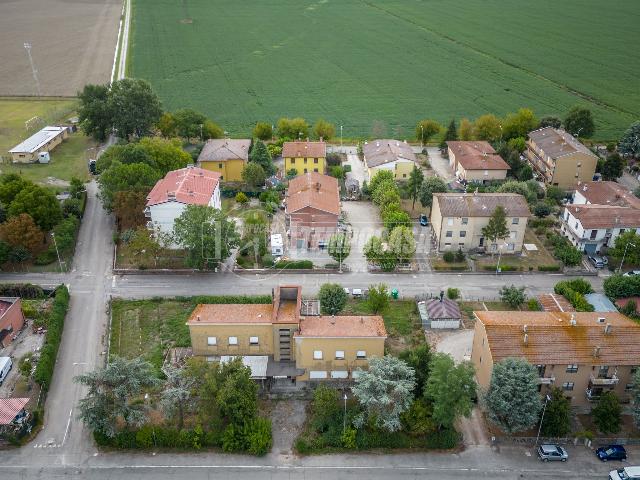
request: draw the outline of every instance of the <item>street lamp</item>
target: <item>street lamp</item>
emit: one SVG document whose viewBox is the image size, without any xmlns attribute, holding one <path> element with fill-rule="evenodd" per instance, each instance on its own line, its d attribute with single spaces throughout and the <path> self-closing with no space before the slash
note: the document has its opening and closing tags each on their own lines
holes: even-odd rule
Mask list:
<svg viewBox="0 0 640 480">
<path fill-rule="evenodd" d="M 631 244 L 630 242 L 626 244 L 621 262 L 620 261 L 620 265 L 618 269 L 618 273 L 620 273 L 623 266 L 624 261 L 626 256 L 628 247 L 631 246 L 635 248 L 636 246 L 635 244 Z"/>
<path fill-rule="evenodd" d="M 501 253 L 504 246 L 504 244 L 498 246 L 499 255 L 496 267 L 496 277 L 500 272 L 500 267 Z"/>
<path fill-rule="evenodd" d="M 57 244 L 55 237 L 55 233 L 53 232 L 51 232 L 51 236 L 53 240 L 56 251 L 58 261 L 61 274 L 63 271 L 62 263 L 61 261 Z"/>
<path fill-rule="evenodd" d="M 423 124 L 420 125 L 421 131 L 421 147 L 424 148 L 424 131 Z"/>
<path fill-rule="evenodd" d="M 545 403 L 544 405 L 540 423 L 537 435 L 536 440 L 535 446 L 539 445 L 538 444 L 539 439 L 543 422 L 547 404 L 551 399 L 551 397 L 547 394 L 545 398 Z"/>
<path fill-rule="evenodd" d="M 340 125 L 340 140 L 341 150 L 343 146 L 343 125 Z"/>
<path fill-rule="evenodd" d="M 344 402 L 344 406 L 343 425 L 343 434 L 345 433 L 346 429 L 346 409 L 347 395 L 345 391 L 343 398 Z"/>
</svg>

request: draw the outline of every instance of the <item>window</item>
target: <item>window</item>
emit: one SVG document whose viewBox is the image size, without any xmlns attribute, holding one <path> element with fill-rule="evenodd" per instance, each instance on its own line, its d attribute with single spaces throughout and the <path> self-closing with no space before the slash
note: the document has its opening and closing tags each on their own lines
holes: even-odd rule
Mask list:
<svg viewBox="0 0 640 480">
<path fill-rule="evenodd" d="M 343 351 L 336 351 L 335 354 L 335 359 L 338 360 L 344 360 L 345 356 L 345 352 Z"/>
<path fill-rule="evenodd" d="M 460 237 L 462 238 L 466 237 L 466 231 L 460 231 L 459 234 Z"/>
<path fill-rule="evenodd" d="M 218 166 L 220 170 L 221 169 L 223 168 L 223 164 L 221 163 L 220 162 Z"/>
<path fill-rule="evenodd" d="M 625 392 L 629 392 L 629 391 L 633 390 L 634 386 L 634 383 L 629 383 L 625 385 Z"/>
<path fill-rule="evenodd" d="M 459 244 L 457 244 L 461 247 L 464 247 L 465 245 L 465 243 L 463 242 L 459 242 Z"/>
<path fill-rule="evenodd" d="M 290 161 L 292 165 L 296 163 L 296 159 L 295 158 L 291 158 Z"/>
<path fill-rule="evenodd" d="M 361 375 L 362 371 L 356 370 L 351 372 L 353 373 L 351 374 L 353 379 L 356 379 Z"/>
<path fill-rule="evenodd" d="M 220 180 L 224 180 L 224 176 L 222 175 L 221 174 Z"/>
<path fill-rule="evenodd" d="M 229 338 L 228 336 L 228 344 L 231 345 L 238 345 L 238 338 L 234 336 L 230 336 Z"/>
<path fill-rule="evenodd" d="M 331 378 L 334 379 L 347 379 L 348 377 L 348 371 L 344 370 L 346 371 L 331 371 Z"/>
<path fill-rule="evenodd" d="M 313 359 L 316 360 L 322 360 L 323 356 L 323 355 L 322 351 L 314 351 L 313 354 Z"/>
<path fill-rule="evenodd" d="M 445 243 L 445 248 L 447 248 L 451 246 L 451 243 Z"/>
<path fill-rule="evenodd" d="M 467 225 L 468 223 L 468 218 L 462 218 L 461 221 L 462 225 Z"/>
<path fill-rule="evenodd" d="M 607 376 L 608 375 L 609 367 L 610 366 L 602 365 L 604 366 L 599 366 L 598 375 L 601 378 L 603 378 Z"/>
<path fill-rule="evenodd" d="M 638 366 L 632 366 L 630 370 L 630 374 L 633 375 L 638 371 Z"/>
<path fill-rule="evenodd" d="M 578 370 L 578 365 L 576 364 L 569 364 L 568 366 L 567 364 L 566 372 L 569 373 L 576 373 Z"/>
<path fill-rule="evenodd" d="M 514 217 L 512 220 L 512 224 L 516 225 L 519 224 L 519 217 Z"/>
<path fill-rule="evenodd" d="M 575 224 L 575 229 L 577 230 L 578 229 L 578 225 L 579 225 L 577 221 Z"/>
<path fill-rule="evenodd" d="M 314 159 L 314 164 L 318 164 L 318 158 L 314 158 L 313 161 Z"/>
<path fill-rule="evenodd" d="M 357 359 L 365 359 L 366 357 L 366 351 L 357 351 L 356 356 Z"/>
<path fill-rule="evenodd" d="M 562 384 L 562 389 L 566 391 L 572 391 L 574 388 L 574 382 L 566 382 Z"/>
<path fill-rule="evenodd" d="M 307 164 L 308 159 L 306 157 L 304 160 L 304 164 Z"/>
<path fill-rule="evenodd" d="M 325 371 L 310 371 L 310 379 L 326 379 L 327 377 L 327 372 Z"/>
<path fill-rule="evenodd" d="M 446 236 L 447 238 L 451 238 L 453 233 L 453 231 L 446 231 Z"/>
<path fill-rule="evenodd" d="M 306 168 L 304 168 L 304 173 L 308 173 L 308 169 Z"/>
<path fill-rule="evenodd" d="M 509 237 L 510 239 L 514 239 L 517 238 L 517 232 L 515 231 L 510 231 Z"/>
<path fill-rule="evenodd" d="M 405 178 L 406 178 L 407 174 L 406 176 L 406 173 L 403 173 L 402 177 Z"/>
<path fill-rule="evenodd" d="M 448 226 L 452 226 L 454 222 L 454 219 L 452 218 L 448 218 L 447 220 L 447 224 Z"/>
<path fill-rule="evenodd" d="M 596 238 L 597 234 L 597 230 L 591 230 L 590 236 L 590 240 L 594 240 Z"/>
<path fill-rule="evenodd" d="M 507 250 L 510 251 L 514 251 L 515 249 L 515 244 L 513 243 L 508 243 L 507 246 Z"/>
<path fill-rule="evenodd" d="M 217 344 L 217 337 L 213 336 L 211 336 L 207 338 L 207 345 L 210 346 L 216 346 Z"/>
<path fill-rule="evenodd" d="M 251 336 L 249 339 L 249 344 L 252 345 L 258 345 L 259 343 L 259 338 L 256 336 Z"/>
<path fill-rule="evenodd" d="M 318 168 L 314 168 L 314 172 L 318 173 L 316 172 L 318 172 Z"/>
<path fill-rule="evenodd" d="M 623 229 L 622 227 L 619 232 L 619 234 L 623 234 L 625 231 L 624 227 Z"/>
</svg>

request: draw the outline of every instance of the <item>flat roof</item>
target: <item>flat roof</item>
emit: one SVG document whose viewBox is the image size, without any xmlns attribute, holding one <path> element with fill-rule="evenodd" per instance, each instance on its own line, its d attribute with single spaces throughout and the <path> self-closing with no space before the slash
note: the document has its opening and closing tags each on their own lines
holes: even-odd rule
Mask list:
<svg viewBox="0 0 640 480">
<path fill-rule="evenodd" d="M 268 356 L 254 356 L 250 355 L 248 356 L 239 356 L 241 358 L 243 365 L 250 368 L 251 372 L 251 379 L 265 379 L 267 375 Z M 220 362 L 223 364 L 232 361 L 239 357 L 235 356 L 224 355 L 220 357 Z"/>
<path fill-rule="evenodd" d="M 40 149 L 44 145 L 65 131 L 68 127 L 49 126 L 45 127 L 10 150 L 9 153 L 33 153 Z"/>
<path fill-rule="evenodd" d="M 387 334 L 382 317 L 378 315 L 368 316 L 357 316 L 314 316 L 301 318 L 300 323 L 300 331 L 295 333 L 295 337 L 379 337 L 386 338 Z"/>
</svg>

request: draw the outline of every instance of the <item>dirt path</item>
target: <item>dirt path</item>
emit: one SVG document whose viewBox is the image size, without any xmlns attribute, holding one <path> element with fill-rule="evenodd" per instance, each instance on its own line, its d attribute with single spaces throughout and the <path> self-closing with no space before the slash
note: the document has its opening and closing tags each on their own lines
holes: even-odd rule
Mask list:
<svg viewBox="0 0 640 480">
<path fill-rule="evenodd" d="M 458 423 L 458 428 L 463 435 L 463 441 L 466 446 L 479 445 L 490 445 L 490 441 L 486 426 L 480 411 L 478 407 L 474 408 L 470 418 L 462 418 Z"/>
<path fill-rule="evenodd" d="M 301 431 L 306 418 L 306 412 L 307 402 L 303 400 L 277 400 L 271 414 L 273 440 L 272 455 L 279 457 L 286 456 L 290 456 L 292 452 L 293 443 Z"/>
</svg>

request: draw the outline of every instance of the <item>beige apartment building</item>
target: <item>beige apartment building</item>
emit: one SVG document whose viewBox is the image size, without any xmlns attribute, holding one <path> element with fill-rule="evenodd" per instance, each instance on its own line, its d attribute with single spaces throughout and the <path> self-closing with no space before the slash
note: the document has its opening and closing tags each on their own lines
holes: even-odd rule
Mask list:
<svg viewBox="0 0 640 480">
<path fill-rule="evenodd" d="M 206 357 L 209 361 L 223 361 L 230 357 L 242 357 L 244 363 L 252 367 L 252 377 L 258 379 L 281 379 L 290 381 L 327 380 L 349 380 L 357 377 L 359 368 L 367 368 L 369 358 L 384 356 L 384 344 L 387 336 L 382 316 L 339 316 L 301 315 L 302 301 L 300 286 L 281 286 L 274 289 L 271 304 L 200 304 L 194 309 L 187 322 L 190 332 L 193 354 Z"/>
<path fill-rule="evenodd" d="M 523 244 L 527 221 L 531 214 L 525 198 L 521 195 L 509 193 L 434 193 L 433 198 L 433 203 L 431 211 L 432 241 L 437 250 L 441 252 L 450 250 L 500 252 L 504 254 L 511 254 L 521 252 Z M 481 232 L 498 206 L 502 206 L 506 213 L 507 226 L 509 230 L 509 236 L 489 245 Z"/>
<path fill-rule="evenodd" d="M 569 133 L 563 130 L 550 127 L 545 127 L 529 133 L 525 155 L 534 170 L 545 183 L 568 190 L 573 190 L 579 183 L 592 181 L 596 169 L 598 157 Z"/>
<path fill-rule="evenodd" d="M 475 367 L 478 384 L 484 391 L 489 387 L 493 365 L 507 358 L 523 358 L 538 368 L 541 395 L 548 393 L 553 386 L 561 388 L 574 407 L 587 409 L 605 392 L 612 391 L 624 402 L 628 402 L 634 374 L 640 362 L 640 325 L 620 313 L 578 312 L 509 312 L 481 311 L 475 313 L 476 321 L 471 359 Z"/>
</svg>

